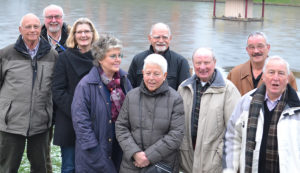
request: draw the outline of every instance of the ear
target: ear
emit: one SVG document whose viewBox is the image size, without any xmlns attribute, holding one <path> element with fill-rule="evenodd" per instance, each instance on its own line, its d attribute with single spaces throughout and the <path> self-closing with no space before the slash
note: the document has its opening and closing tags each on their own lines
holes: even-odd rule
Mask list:
<svg viewBox="0 0 300 173">
<path fill-rule="evenodd" d="M 165 80 L 167 76 L 167 72 L 165 72 L 163 76 L 164 76 L 164 80 Z"/>
<path fill-rule="evenodd" d="M 171 34 L 169 40 L 171 41 L 172 40 L 172 36 Z"/>
<path fill-rule="evenodd" d="M 19 31 L 21 34 L 22 32 L 21 33 L 22 30 L 22 29 L 20 25 L 19 27 Z"/>
<path fill-rule="evenodd" d="M 148 39 L 151 45 L 151 35 L 148 35 Z"/>
</svg>

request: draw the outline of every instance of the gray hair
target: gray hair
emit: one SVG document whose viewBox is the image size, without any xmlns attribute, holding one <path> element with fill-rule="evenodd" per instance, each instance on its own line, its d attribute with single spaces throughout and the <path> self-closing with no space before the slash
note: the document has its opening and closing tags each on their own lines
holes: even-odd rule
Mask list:
<svg viewBox="0 0 300 173">
<path fill-rule="evenodd" d="M 277 55 L 267 58 L 264 64 L 263 69 L 263 73 L 265 73 L 266 69 L 266 67 L 270 61 L 278 61 L 284 64 L 286 67 L 288 75 L 290 74 L 290 70 L 288 62 L 281 57 Z"/>
<path fill-rule="evenodd" d="M 247 46 L 248 44 L 248 42 L 249 38 L 259 36 L 261 36 L 265 39 L 266 43 L 267 44 L 268 44 L 268 40 L 266 34 L 264 32 L 258 31 L 256 31 L 251 33 L 248 35 L 247 42 Z"/>
<path fill-rule="evenodd" d="M 41 26 L 41 24 L 40 19 L 33 13 L 28 13 L 26 14 L 21 18 L 19 26 L 22 27 L 22 25 L 24 18 L 30 15 L 35 16 L 39 21 Z"/>
<path fill-rule="evenodd" d="M 167 67 L 168 65 L 166 60 L 162 55 L 158 54 L 154 54 L 156 53 L 152 54 L 151 54 L 146 57 L 144 61 L 143 71 L 144 70 L 145 70 L 147 64 L 154 64 L 159 65 L 164 74 L 167 72 Z"/>
<path fill-rule="evenodd" d="M 64 17 L 64 13 L 62 7 L 61 7 L 57 5 L 52 4 L 50 5 L 49 5 L 43 9 L 43 17 L 46 17 L 45 14 L 46 16 L 46 12 L 47 10 L 52 8 L 57 9 L 62 13 L 62 17 Z"/>
<path fill-rule="evenodd" d="M 169 36 L 171 36 L 171 32 L 170 28 L 167 24 L 163 23 L 155 23 L 157 24 L 153 24 L 151 27 L 149 35 L 152 36 L 153 29 L 157 26 L 161 25 L 162 26 L 166 27 L 169 33 Z"/>
<path fill-rule="evenodd" d="M 93 43 L 91 51 L 94 58 L 93 64 L 96 66 L 99 66 L 99 61 L 100 61 L 104 59 L 107 52 L 111 49 L 115 48 L 122 49 L 122 44 L 120 40 L 109 34 L 102 34 L 101 36 L 100 34 L 99 40 L 94 43 Z"/>
<path fill-rule="evenodd" d="M 193 60 L 196 53 L 199 52 L 200 52 L 201 55 L 203 55 L 206 54 L 204 55 L 211 54 L 211 57 L 214 59 L 212 60 L 216 60 L 215 56 L 213 52 L 213 49 L 208 47 L 201 47 L 197 49 L 193 52 L 192 59 Z"/>
</svg>

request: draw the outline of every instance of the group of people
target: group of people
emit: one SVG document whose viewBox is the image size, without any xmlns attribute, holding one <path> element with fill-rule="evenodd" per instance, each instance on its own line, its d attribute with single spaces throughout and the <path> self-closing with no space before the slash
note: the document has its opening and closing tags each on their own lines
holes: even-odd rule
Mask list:
<svg viewBox="0 0 300 173">
<path fill-rule="evenodd" d="M 151 47 L 133 57 L 128 73 L 120 69 L 123 47 L 121 41 L 112 35 L 98 33 L 93 23 L 87 18 L 78 18 L 71 27 L 63 22 L 64 15 L 62 7 L 55 5 L 49 5 L 43 10 L 44 25 L 35 14 L 30 13 L 23 16 L 19 27 L 20 35 L 16 42 L 0 50 L 0 172 L 17 173 L 26 146 L 31 172 L 44 173 L 52 173 L 50 152 L 52 137 L 54 145 L 60 146 L 62 162 L 61 173 L 77 173 L 119 172 L 123 173 L 152 171 L 159 169 L 168 172 L 196 173 L 201 172 L 297 172 L 300 168 L 300 103 L 295 80 L 287 62 L 279 56 L 269 56 L 270 45 L 265 34 L 261 32 L 254 32 L 248 36 L 246 50 L 250 58 L 245 64 L 238 65 L 231 70 L 226 79 L 216 67 L 216 58 L 212 49 L 202 47 L 195 50 L 192 56 L 194 73 L 191 77 L 189 64 L 185 58 L 168 47 L 172 38 L 170 27 L 163 23 L 157 23 L 152 26 L 148 38 Z"/>
</svg>

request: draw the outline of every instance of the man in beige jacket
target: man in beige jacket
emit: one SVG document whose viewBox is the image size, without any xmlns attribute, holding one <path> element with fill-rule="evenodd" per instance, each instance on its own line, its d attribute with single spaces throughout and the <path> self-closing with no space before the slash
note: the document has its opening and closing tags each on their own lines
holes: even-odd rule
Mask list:
<svg viewBox="0 0 300 173">
<path fill-rule="evenodd" d="M 192 59 L 195 73 L 196 74 L 186 80 L 179 86 L 178 90 L 183 99 L 185 115 L 185 135 L 180 150 L 181 157 L 180 161 L 181 171 L 186 173 L 215 172 L 222 172 L 222 157 L 223 139 L 227 122 L 237 102 L 240 98 L 240 94 L 236 87 L 228 80 L 223 77 L 220 71 L 215 68 L 216 60 L 211 49 L 207 48 L 199 48 L 194 53 Z"/>
</svg>

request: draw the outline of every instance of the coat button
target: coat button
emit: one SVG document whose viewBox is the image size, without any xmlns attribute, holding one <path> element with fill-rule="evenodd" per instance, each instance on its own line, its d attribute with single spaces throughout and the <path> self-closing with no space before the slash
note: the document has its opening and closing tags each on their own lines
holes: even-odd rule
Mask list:
<svg viewBox="0 0 300 173">
<path fill-rule="evenodd" d="M 109 120 L 109 124 L 113 123 L 111 122 L 113 121 Z"/>
<path fill-rule="evenodd" d="M 110 103 L 107 102 L 106 104 L 108 105 Z"/>
<path fill-rule="evenodd" d="M 110 142 L 113 140 L 110 138 L 107 140 Z"/>
<path fill-rule="evenodd" d="M 111 159 L 111 156 L 107 157 L 110 159 Z"/>
<path fill-rule="evenodd" d="M 99 84 L 99 88 L 102 88 L 101 84 L 100 86 Z"/>
</svg>

